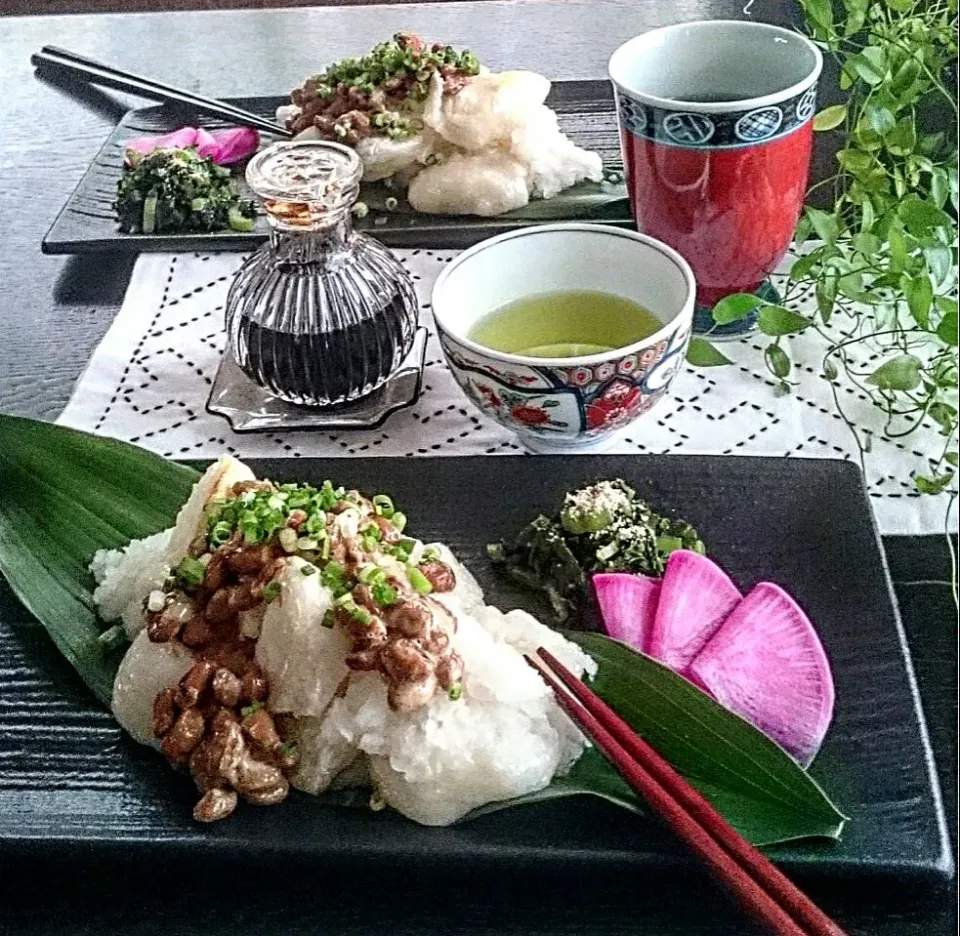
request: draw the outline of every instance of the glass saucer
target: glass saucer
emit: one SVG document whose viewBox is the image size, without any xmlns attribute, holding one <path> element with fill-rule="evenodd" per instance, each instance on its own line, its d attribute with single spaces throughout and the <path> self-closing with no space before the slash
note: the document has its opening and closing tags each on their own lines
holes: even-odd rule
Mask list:
<svg viewBox="0 0 960 936">
<path fill-rule="evenodd" d="M 224 353 L 206 407 L 209 412 L 226 418 L 236 433 L 286 430 L 342 430 L 379 428 L 393 412 L 415 403 L 420 396 L 428 330 L 422 326 L 417 329 L 412 349 L 384 385 L 369 395 L 353 402 L 327 407 L 298 406 L 277 398 L 248 378 L 235 362 L 229 346 Z"/>
</svg>

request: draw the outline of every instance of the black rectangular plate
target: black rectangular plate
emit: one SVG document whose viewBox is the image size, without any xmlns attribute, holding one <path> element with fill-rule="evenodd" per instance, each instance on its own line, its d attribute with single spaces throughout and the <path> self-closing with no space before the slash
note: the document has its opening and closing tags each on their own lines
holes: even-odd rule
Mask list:
<svg viewBox="0 0 960 936">
<path fill-rule="evenodd" d="M 812 772 L 850 819 L 842 843 L 817 842 L 770 849 L 791 871 L 814 877 L 889 877 L 933 884 L 953 871 L 944 817 L 906 644 L 895 607 L 881 547 L 859 473 L 852 464 L 835 461 L 689 456 L 602 456 L 573 458 L 291 459 L 250 462 L 261 477 L 318 482 L 327 477 L 369 491 L 389 491 L 406 512 L 417 535 L 445 541 L 475 571 L 492 604 L 540 610 L 529 596 L 495 577 L 485 557 L 484 544 L 513 533 L 539 511 L 553 511 L 565 491 L 598 477 L 624 477 L 658 508 L 694 522 L 715 557 L 745 590 L 763 578 L 785 584 L 810 613 L 832 660 L 837 689 L 836 718 Z M 321 868 L 361 862 L 368 880 L 412 860 L 422 869 L 571 871 L 586 879 L 610 873 L 671 873 L 690 861 L 656 825 L 589 796 L 515 809 L 445 829 L 425 829 L 394 814 L 324 806 L 299 793 L 278 809 L 243 808 L 229 821 L 203 828 L 189 818 L 195 794 L 188 778 L 175 775 L 156 753 L 132 742 L 98 706 L 7 587 L 0 584 L 0 860 L 42 857 L 165 863 L 199 856 L 209 866 L 239 853 L 255 864 Z"/>
<path fill-rule="evenodd" d="M 42 242 L 45 254 L 72 254 L 99 250 L 170 251 L 250 250 L 265 239 L 268 229 L 265 217 L 259 216 L 252 233 L 224 232 L 184 235 L 132 235 L 120 233 L 112 206 L 121 172 L 124 141 L 135 137 L 163 134 L 186 125 L 214 128 L 226 125 L 222 121 L 167 103 L 133 110 L 125 115 L 94 160 Z M 366 231 L 390 247 L 462 249 L 496 234 L 541 222 L 530 218 L 425 215 L 414 211 L 401 199 L 396 211 L 371 214 L 354 222 L 357 230 Z M 600 153 L 605 168 L 615 170 L 622 168 L 616 117 L 611 88 L 607 81 L 554 82 L 547 103 L 556 111 L 561 128 L 579 145 Z M 618 226 L 632 226 L 628 203 L 623 199 L 587 216 L 556 217 L 550 220 L 598 220 Z M 277 106 L 290 102 L 289 97 L 228 98 L 230 103 L 273 120 Z M 241 187 L 250 195 L 241 179 Z"/>
</svg>

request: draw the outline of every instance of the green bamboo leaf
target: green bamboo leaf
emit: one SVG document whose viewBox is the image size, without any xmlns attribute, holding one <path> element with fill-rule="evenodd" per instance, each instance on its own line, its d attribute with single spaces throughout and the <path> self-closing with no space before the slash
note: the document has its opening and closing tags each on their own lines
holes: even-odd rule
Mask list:
<svg viewBox="0 0 960 936">
<path fill-rule="evenodd" d="M 116 547 L 169 526 L 196 478 L 196 472 L 133 446 L 38 422 L 0 414 L 0 532 L 0 569 L 21 601 L 40 620 L 56 644 L 101 702 L 109 704 L 117 657 L 106 653 L 98 640 L 103 628 L 94 611 L 89 563 L 96 549 Z"/>
<path fill-rule="evenodd" d="M 753 312 L 766 301 L 751 293 L 736 293 L 722 299 L 711 309 L 711 314 L 715 322 L 719 325 L 729 324 L 743 319 Z"/>
<path fill-rule="evenodd" d="M 690 341 L 686 354 L 686 361 L 694 367 L 712 367 L 732 364 L 733 362 L 711 343 L 702 337 L 694 336 Z"/>
<path fill-rule="evenodd" d="M 882 364 L 872 372 L 866 381 L 881 389 L 896 391 L 911 391 L 920 385 L 922 362 L 911 353 L 897 356 Z"/>
<path fill-rule="evenodd" d="M 171 526 L 197 475 L 195 471 L 133 446 L 36 421 L 0 415 L 0 569 L 21 601 L 36 616 L 100 701 L 108 705 L 119 654 L 105 651 L 98 640 L 102 627 L 95 615 L 88 564 L 95 549 L 113 547 Z M 813 779 L 773 741 L 659 663 L 599 634 L 571 634 L 599 663 L 594 689 L 710 800 L 742 834 L 759 845 L 811 837 L 839 838 L 845 819 Z M 477 813 L 572 795 L 597 795 L 635 812 L 643 810 L 638 798 L 594 748 L 586 752 L 571 772 L 546 789 L 521 800 L 495 804 Z M 367 802 L 367 795 L 350 791 L 317 798 L 323 803 L 346 806 Z"/>
<path fill-rule="evenodd" d="M 813 130 L 820 132 L 829 131 L 841 125 L 845 120 L 847 116 L 847 105 L 840 104 L 827 107 L 816 114 L 813 120 Z"/>
<path fill-rule="evenodd" d="M 598 661 L 599 672 L 591 687 L 720 810 L 743 835 L 755 843 L 768 844 L 815 833 L 837 839 L 845 819 L 811 778 L 770 740 L 724 709 L 711 703 L 706 695 L 659 663 L 618 642 L 596 634 L 567 633 Z M 580 759 L 568 776 L 557 781 L 548 789 L 553 795 L 588 793 L 599 795 L 630 809 L 639 807 L 636 797 L 595 749 Z M 708 763 L 710 776 L 703 771 Z"/>
<path fill-rule="evenodd" d="M 800 314 L 781 306 L 768 305 L 761 308 L 759 314 L 759 328 L 764 334 L 775 337 L 799 333 L 810 324 L 810 319 Z"/>
<path fill-rule="evenodd" d="M 625 183 L 595 182 L 584 181 L 548 199 L 533 199 L 525 206 L 506 213 L 501 217 L 537 221 L 575 219 L 614 220 L 629 217 L 629 203 Z"/>
</svg>

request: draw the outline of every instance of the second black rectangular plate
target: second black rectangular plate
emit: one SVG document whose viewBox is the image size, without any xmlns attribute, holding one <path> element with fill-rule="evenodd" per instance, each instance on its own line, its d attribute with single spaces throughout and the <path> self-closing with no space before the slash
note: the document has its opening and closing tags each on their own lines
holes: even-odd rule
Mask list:
<svg viewBox="0 0 960 936">
<path fill-rule="evenodd" d="M 745 591 L 762 579 L 784 584 L 811 614 L 831 658 L 837 689 L 836 718 L 811 772 L 850 819 L 841 843 L 803 843 L 769 850 L 786 868 L 809 877 L 873 876 L 936 882 L 953 872 L 946 825 L 904 636 L 894 605 L 883 555 L 859 472 L 849 462 L 688 456 L 572 458 L 302 459 L 250 461 L 258 476 L 319 482 L 328 477 L 366 491 L 388 491 L 403 507 L 417 536 L 446 541 L 475 573 L 493 604 L 541 611 L 531 597 L 496 577 L 485 556 L 485 544 L 513 533 L 538 512 L 554 510 L 565 491 L 599 477 L 624 477 L 658 508 L 693 522 L 714 556 Z M 156 753 L 129 740 L 89 695 L 35 622 L 0 581 L 0 859 L 63 858 L 168 863 L 182 857 L 202 858 L 208 868 L 239 854 L 258 867 L 321 868 L 360 863 L 369 881 L 407 862 L 428 869 L 570 871 L 600 881 L 606 872 L 671 873 L 690 860 L 657 825 L 585 796 L 510 810 L 445 829 L 426 829 L 396 815 L 322 805 L 301 794 L 275 809 L 243 809 L 227 822 L 201 828 L 189 818 L 196 795 L 188 778 L 176 776 Z"/>
<path fill-rule="evenodd" d="M 165 104 L 130 110 L 121 120 L 92 163 L 41 244 L 47 254 L 70 254 L 104 250 L 139 252 L 158 251 L 250 250 L 264 240 L 268 231 L 267 219 L 260 215 L 252 232 L 240 233 L 228 231 L 205 234 L 173 235 L 132 235 L 119 232 L 113 204 L 122 167 L 124 142 L 134 137 L 160 135 L 186 125 L 216 128 L 226 124 L 178 105 Z M 415 212 L 401 197 L 396 211 L 374 211 L 355 222 L 356 229 L 368 232 L 390 247 L 461 249 L 505 231 L 548 221 L 592 220 L 620 226 L 633 225 L 626 197 L 598 207 L 585 206 L 576 187 L 546 202 L 534 202 L 526 208 L 497 217 L 427 215 Z M 619 171 L 622 167 L 616 116 L 611 87 L 607 81 L 554 82 L 547 103 L 556 111 L 561 127 L 578 145 L 600 153 L 605 170 Z M 228 102 L 273 120 L 277 106 L 289 102 L 289 97 L 230 98 Z M 371 203 L 382 201 L 385 193 L 368 191 Z M 241 179 L 241 188 L 250 194 Z"/>
</svg>

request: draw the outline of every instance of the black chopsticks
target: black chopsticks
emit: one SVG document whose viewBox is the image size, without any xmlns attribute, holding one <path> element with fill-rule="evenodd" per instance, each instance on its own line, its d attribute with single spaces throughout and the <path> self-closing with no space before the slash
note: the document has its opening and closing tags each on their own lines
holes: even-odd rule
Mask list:
<svg viewBox="0 0 960 936">
<path fill-rule="evenodd" d="M 82 75 L 93 84 L 142 95 L 153 99 L 188 105 L 201 112 L 220 117 L 242 126 L 249 126 L 283 137 L 291 136 L 290 131 L 273 121 L 230 104 L 108 66 L 70 51 L 51 46 L 45 46 L 31 57 L 31 62 L 35 67 L 46 66 Z"/>
</svg>

